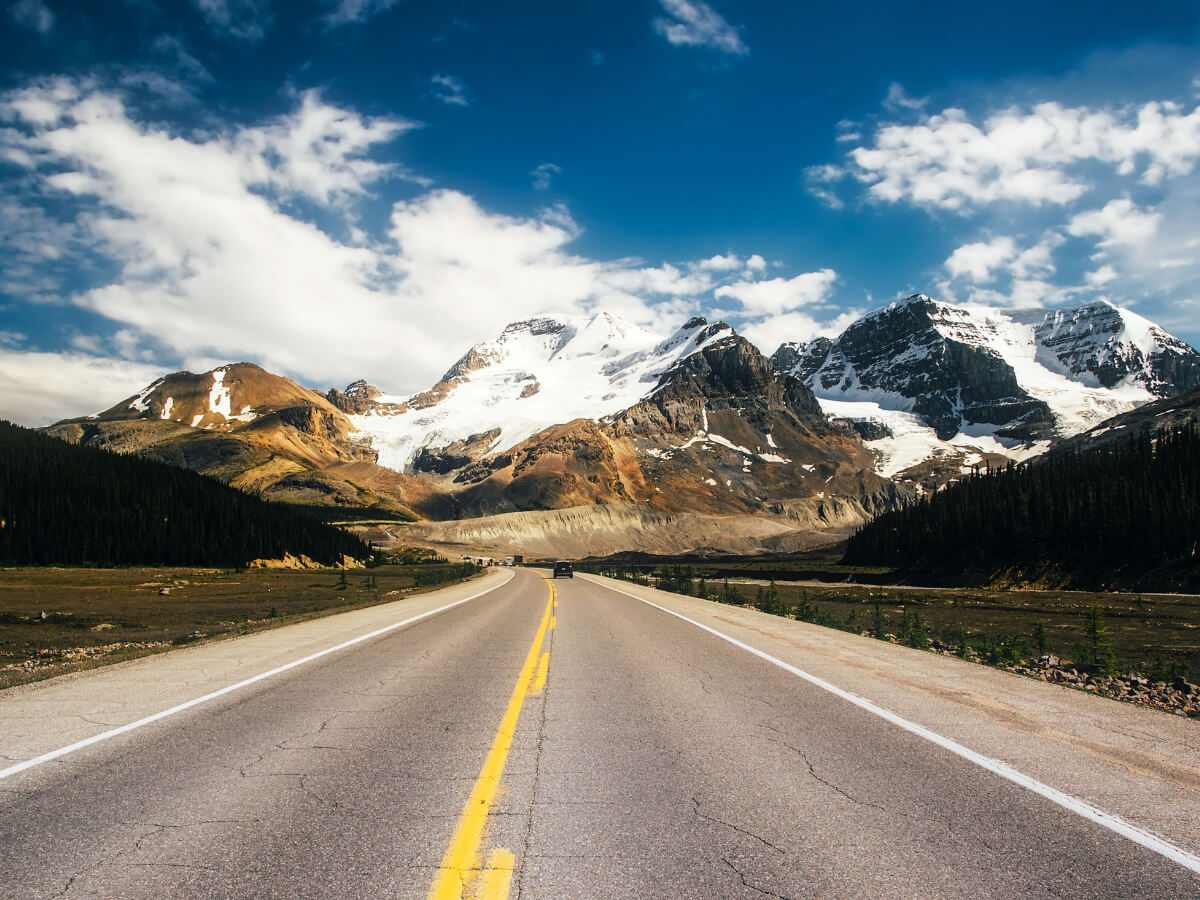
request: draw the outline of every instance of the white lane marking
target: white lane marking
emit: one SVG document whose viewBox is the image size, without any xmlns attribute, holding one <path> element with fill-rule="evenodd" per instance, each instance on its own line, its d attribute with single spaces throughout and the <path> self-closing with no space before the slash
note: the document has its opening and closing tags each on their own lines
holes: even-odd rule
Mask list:
<svg viewBox="0 0 1200 900">
<path fill-rule="evenodd" d="M 925 727 L 910 721 L 889 710 L 721 632 L 644 598 L 601 582 L 586 579 L 604 588 L 630 597 L 677 618 L 736 646 L 913 734 L 939 746 L 999 776 L 1019 785 L 1088 820 L 1120 835 L 1194 872 L 1200 873 L 1200 857 L 1091 804 L 1048 785 L 999 760 L 988 757 Z"/>
<path fill-rule="evenodd" d="M 153 714 L 133 722 L 120 726 L 0 770 L 0 781 L 36 766 L 160 720 L 325 656 L 441 613 L 471 601 L 505 585 L 514 577 L 512 573 L 507 573 L 510 577 L 501 583 L 463 599 L 372 631 L 241 681 Z"/>
</svg>

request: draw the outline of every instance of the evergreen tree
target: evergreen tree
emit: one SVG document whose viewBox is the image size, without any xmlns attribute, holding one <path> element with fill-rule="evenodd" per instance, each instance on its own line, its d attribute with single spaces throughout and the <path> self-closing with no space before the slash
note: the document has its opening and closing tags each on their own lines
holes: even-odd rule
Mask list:
<svg viewBox="0 0 1200 900">
<path fill-rule="evenodd" d="M 0 420 L 0 565 L 198 565 L 236 568 L 256 559 L 282 558 L 285 554 L 305 555 L 325 565 L 339 564 L 346 556 L 363 560 L 371 556 L 368 547 L 355 536 L 296 510 L 272 504 L 195 473 L 158 462 L 70 444 Z"/>
</svg>

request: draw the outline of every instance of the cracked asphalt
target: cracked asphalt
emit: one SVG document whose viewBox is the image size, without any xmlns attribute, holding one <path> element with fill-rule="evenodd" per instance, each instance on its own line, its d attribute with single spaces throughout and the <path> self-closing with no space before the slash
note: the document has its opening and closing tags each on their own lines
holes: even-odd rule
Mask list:
<svg viewBox="0 0 1200 900">
<path fill-rule="evenodd" d="M 703 631 L 587 579 L 557 580 L 556 627 L 545 635 L 550 675 L 542 693 L 525 699 L 481 851 L 505 847 L 516 856 L 510 896 L 527 898 L 892 897 L 1200 897 L 1200 877 Z M 493 738 L 546 604 L 547 585 L 536 571 L 519 570 L 511 582 L 478 599 L 0 782 L 0 897 L 425 897 Z M 1177 763 L 1171 789 L 1185 812 L 1198 798 Z M 749 614 L 723 628 L 770 628 Z M 1172 805 L 1171 791 L 1159 790 L 1152 803 Z M 1086 778 L 1100 781 L 1106 770 L 1091 767 Z M 782 621 L 787 635 L 811 634 Z M 979 726 L 980 741 L 999 740 Z"/>
</svg>

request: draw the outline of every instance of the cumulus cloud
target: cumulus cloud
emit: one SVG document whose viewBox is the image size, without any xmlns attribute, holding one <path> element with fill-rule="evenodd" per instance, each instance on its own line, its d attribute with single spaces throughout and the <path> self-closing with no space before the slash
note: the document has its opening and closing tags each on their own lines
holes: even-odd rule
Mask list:
<svg viewBox="0 0 1200 900">
<path fill-rule="evenodd" d="M 660 6 L 667 15 L 655 18 L 653 22 L 654 30 L 673 45 L 706 47 L 737 55 L 746 55 L 749 51 L 736 29 L 718 13 L 702 0 L 659 0 Z"/>
<path fill-rule="evenodd" d="M 743 268 L 744 263 L 736 254 L 730 253 L 728 254 L 719 254 L 703 260 L 696 264 L 698 268 L 718 272 L 724 272 L 735 271 Z"/>
<path fill-rule="evenodd" d="M 249 43 L 255 43 L 263 39 L 272 21 L 270 10 L 270 0 L 192 0 L 193 4 L 202 15 L 211 29 L 218 35 Z"/>
<path fill-rule="evenodd" d="M 1040 241 L 1023 250 L 1019 249 L 1017 243 L 1012 237 L 1002 236 L 986 241 L 964 244 L 957 248 L 946 261 L 944 265 L 952 278 L 962 277 L 976 283 L 991 282 L 999 272 L 1006 272 L 1017 278 L 1026 278 L 1032 275 L 1054 273 L 1055 267 L 1051 257 L 1054 249 L 1061 245 L 1064 239 L 1055 232 L 1048 232 Z"/>
<path fill-rule="evenodd" d="M 9 14 L 16 23 L 44 35 L 49 34 L 53 29 L 56 21 L 56 17 L 52 10 L 41 0 L 19 0 L 9 8 Z"/>
<path fill-rule="evenodd" d="M 1155 237 L 1162 217 L 1159 213 L 1142 210 L 1127 197 L 1111 201 L 1102 208 L 1079 213 L 1070 220 L 1066 229 L 1072 236 L 1094 236 L 1099 238 L 1098 246 L 1103 250 L 1118 248 L 1135 249 L 1146 244 Z"/>
<path fill-rule="evenodd" d="M 443 74 L 435 74 L 430 80 L 432 96 L 444 104 L 459 106 L 468 106 L 470 102 L 466 95 L 466 87 L 462 79 L 455 76 Z"/>
<path fill-rule="evenodd" d="M 792 341 L 804 343 L 821 336 L 833 337 L 838 335 L 863 314 L 866 310 L 855 308 L 838 313 L 827 319 L 819 319 L 807 312 L 797 311 L 760 319 L 743 327 L 741 332 L 764 353 L 770 355 L 784 342 Z"/>
<path fill-rule="evenodd" d="M 366 117 L 328 103 L 317 92 L 300 95 L 293 111 L 262 124 L 189 135 L 145 122 L 117 95 L 93 83 L 59 80 L 0 95 L 0 152 L 21 164 L 26 192 L 6 201 L 4 246 L 22 246 L 31 278 L 43 277 L 57 247 L 69 246 L 72 258 L 95 256 L 87 287 L 70 293 L 58 284 L 58 300 L 90 312 L 109 328 L 91 327 L 68 353 L 7 356 L 11 371 L 38 370 L 63 359 L 61 383 L 75 392 L 75 407 L 46 402 L 54 417 L 96 411 L 97 401 L 89 380 L 98 365 L 125 374 L 116 393 L 126 395 L 164 371 L 246 358 L 319 388 L 365 376 L 394 392 L 425 389 L 471 343 L 497 334 L 508 322 L 537 314 L 609 311 L 664 332 L 694 313 L 715 284 L 766 267 L 760 256 L 729 257 L 739 268 L 705 267 L 704 261 L 651 265 L 636 259 L 594 260 L 570 250 L 580 230 L 562 205 L 523 217 L 493 213 L 459 190 L 428 190 L 393 204 L 386 229 L 372 234 L 351 228 L 359 209 L 397 169 L 373 159 L 376 149 L 401 137 L 411 124 L 400 119 Z M 754 315 L 773 305 L 806 303 L 822 295 L 820 272 L 753 293 L 751 283 L 736 282 Z M 35 299 L 31 287 L 13 282 L 13 296 Z"/>
<path fill-rule="evenodd" d="M 1140 107 L 1115 110 L 1042 103 L 1027 111 L 1014 107 L 991 114 L 977 124 L 961 109 L 947 109 L 913 124 L 886 124 L 878 129 L 870 146 L 860 146 L 849 152 L 847 172 L 867 187 L 868 197 L 879 202 L 907 202 L 934 208 L 965 211 L 1002 200 L 1037 206 L 1068 204 L 1080 198 L 1091 186 L 1081 170 L 1085 163 L 1101 163 L 1122 176 L 1136 175 L 1147 185 L 1191 173 L 1200 157 L 1200 107 L 1187 112 L 1176 103 L 1155 100 Z"/>
<path fill-rule="evenodd" d="M 946 261 L 945 266 L 953 278 L 963 276 L 975 282 L 986 282 L 992 279 L 994 271 L 1014 259 L 1017 251 L 1014 240 L 1008 237 L 1000 237 L 988 242 L 975 242 L 959 246 Z"/>
<path fill-rule="evenodd" d="M 828 268 L 802 274 L 790 279 L 780 278 L 758 281 L 742 281 L 718 287 L 714 292 L 714 297 L 738 300 L 748 315 L 762 315 L 779 314 L 823 302 L 829 297 L 837 280 L 836 272 Z"/>
<path fill-rule="evenodd" d="M 1104 265 L 1093 271 L 1086 273 L 1085 279 L 1088 284 L 1094 287 L 1101 287 L 1117 279 L 1119 275 L 1111 265 Z"/>
</svg>

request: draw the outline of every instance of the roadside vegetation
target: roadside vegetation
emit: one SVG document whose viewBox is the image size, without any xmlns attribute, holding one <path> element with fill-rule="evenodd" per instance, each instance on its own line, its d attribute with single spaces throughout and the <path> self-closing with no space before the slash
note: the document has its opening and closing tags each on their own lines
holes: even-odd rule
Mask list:
<svg viewBox="0 0 1200 900">
<path fill-rule="evenodd" d="M 355 569 L 287 570 L 280 569 L 108 568 L 21 568 L 0 570 L 0 688 L 137 657 L 196 642 L 250 633 L 315 617 L 392 601 L 470 577 L 480 569 L 423 554 L 420 562 Z"/>
<path fill-rule="evenodd" d="M 802 585 L 743 579 L 710 579 L 691 565 L 632 566 L 583 564 L 577 568 L 677 593 L 773 614 L 1011 670 L 1032 677 L 1186 715 L 1200 716 L 1200 689 L 1188 679 L 1200 672 L 1200 596 L 1182 595 L 882 587 L 866 585 Z"/>
<path fill-rule="evenodd" d="M 903 575 L 947 575 L 966 582 L 1038 581 L 1088 589 L 1109 588 L 1200 591 L 1200 428 L 1188 426 L 1141 433 L 1102 449 L 1057 455 L 969 477 L 904 509 L 879 516 L 848 540 L 845 564 L 894 566 Z"/>
<path fill-rule="evenodd" d="M 372 552 L 358 537 L 299 511 L 272 504 L 189 471 L 153 461 L 70 444 L 0 420 L 0 565 L 191 565 L 235 567 L 257 560 L 304 556 L 326 565 L 339 564 L 346 558 L 367 560 Z"/>
</svg>

